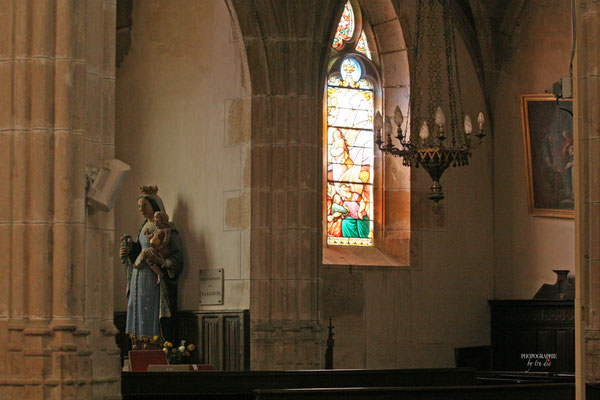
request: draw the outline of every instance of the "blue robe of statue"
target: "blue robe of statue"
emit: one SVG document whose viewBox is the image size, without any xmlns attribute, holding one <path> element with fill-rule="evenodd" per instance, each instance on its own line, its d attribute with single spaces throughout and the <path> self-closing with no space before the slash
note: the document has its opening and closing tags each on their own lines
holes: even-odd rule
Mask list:
<svg viewBox="0 0 600 400">
<path fill-rule="evenodd" d="M 157 284 L 157 275 L 145 264 L 137 269 L 127 266 L 130 270 L 127 294 L 128 298 L 126 328 L 126 333 L 138 341 L 150 341 L 154 336 L 158 336 L 160 341 L 164 340 L 160 326 L 160 319 L 171 316 L 176 311 L 177 279 L 183 268 L 183 252 L 180 238 L 174 224 L 170 222 L 171 234 L 163 279 Z M 138 235 L 138 241 L 134 245 L 130 254 L 130 260 L 133 264 L 138 261 L 142 250 L 148 248 L 150 239 L 143 233 L 151 222 L 147 220 L 141 228 Z"/>
</svg>

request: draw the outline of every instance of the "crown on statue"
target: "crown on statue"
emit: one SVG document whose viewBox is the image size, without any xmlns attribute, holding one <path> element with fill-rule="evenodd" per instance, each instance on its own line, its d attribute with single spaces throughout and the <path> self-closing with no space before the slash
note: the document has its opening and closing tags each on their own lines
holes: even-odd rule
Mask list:
<svg viewBox="0 0 600 400">
<path fill-rule="evenodd" d="M 157 185 L 152 185 L 148 186 L 142 186 L 139 188 L 142 195 L 155 195 L 158 193 L 158 189 Z"/>
</svg>

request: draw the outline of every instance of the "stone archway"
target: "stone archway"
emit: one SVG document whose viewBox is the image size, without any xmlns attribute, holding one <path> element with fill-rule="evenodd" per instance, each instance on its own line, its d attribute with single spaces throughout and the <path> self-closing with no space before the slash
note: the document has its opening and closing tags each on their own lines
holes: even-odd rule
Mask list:
<svg viewBox="0 0 600 400">
<path fill-rule="evenodd" d="M 322 355 L 324 334 L 321 324 L 320 292 L 322 261 L 321 232 L 322 226 L 322 125 L 324 78 L 331 40 L 345 0 L 264 3 L 258 0 L 227 1 L 239 24 L 246 51 L 252 88 L 251 105 L 252 176 L 251 183 L 251 292 L 250 296 L 252 369 L 286 369 L 317 368 L 323 365 Z M 411 5 L 406 2 L 376 1 L 359 1 L 374 28 L 379 47 L 383 49 L 383 80 L 391 112 L 396 103 L 408 102 L 409 82 L 407 47 L 403 41 L 409 34 L 400 25 L 404 15 L 411 15 Z M 401 204 L 403 199 L 419 197 L 415 203 L 418 219 L 413 226 L 413 213 L 407 213 L 407 218 L 394 219 L 400 233 L 412 232 L 412 228 L 435 231 L 445 231 L 445 216 L 433 218 L 423 189 L 411 188 L 412 176 L 390 162 L 386 186 L 399 196 L 393 203 Z M 399 235 L 397 241 L 408 241 L 416 247 L 403 246 L 409 251 L 412 266 L 419 263 L 419 240 Z M 413 273 L 406 268 L 402 273 Z"/>
<path fill-rule="evenodd" d="M 252 88 L 251 114 L 252 166 L 251 200 L 253 205 L 251 223 L 251 352 L 253 369 L 285 369 L 318 368 L 322 366 L 323 335 L 319 317 L 319 272 L 321 265 L 321 146 L 322 106 L 325 71 L 332 37 L 345 0 L 264 3 L 257 1 L 234 1 L 228 2 L 239 23 L 246 50 Z M 404 42 L 389 40 L 382 44 L 386 54 L 388 96 L 400 104 L 408 99 L 408 64 Z M 364 6 L 383 41 L 391 34 L 402 39 L 399 22 L 391 2 L 364 1 Z M 402 235 L 397 240 L 407 240 Z"/>
<path fill-rule="evenodd" d="M 321 258 L 319 230 L 321 194 L 320 142 L 322 95 L 326 57 L 335 22 L 344 4 L 344 0 L 311 0 L 298 2 L 233 1 L 229 3 L 239 22 L 246 50 L 252 88 L 251 113 L 252 166 L 251 197 L 252 208 L 251 217 L 251 296 L 250 303 L 251 325 L 251 369 L 290 369 L 319 368 L 321 364 L 322 333 L 318 315 L 318 272 Z"/>
</svg>

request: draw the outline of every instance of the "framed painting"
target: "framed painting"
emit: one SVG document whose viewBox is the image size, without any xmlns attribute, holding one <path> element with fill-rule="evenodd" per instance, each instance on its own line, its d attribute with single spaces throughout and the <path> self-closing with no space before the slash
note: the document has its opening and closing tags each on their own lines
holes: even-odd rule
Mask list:
<svg viewBox="0 0 600 400">
<path fill-rule="evenodd" d="M 573 189 L 574 155 L 573 130 L 573 105 L 571 99 L 562 99 L 557 102 L 556 98 L 551 95 L 521 95 L 522 118 L 528 187 L 528 203 L 530 215 L 565 218 L 574 218 L 574 193 Z"/>
</svg>

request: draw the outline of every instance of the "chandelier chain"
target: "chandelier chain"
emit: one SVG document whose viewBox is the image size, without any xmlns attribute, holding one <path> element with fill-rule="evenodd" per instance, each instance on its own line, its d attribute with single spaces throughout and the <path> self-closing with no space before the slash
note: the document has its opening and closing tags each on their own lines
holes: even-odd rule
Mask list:
<svg viewBox="0 0 600 400">
<path fill-rule="evenodd" d="M 456 132 L 460 129 L 460 123 L 464 117 L 464 113 L 462 99 L 462 94 L 460 78 L 459 70 L 458 65 L 458 59 L 456 43 L 455 36 L 455 32 L 453 28 L 454 24 L 452 20 L 450 25 L 451 29 L 451 33 L 450 37 L 452 42 L 452 46 L 454 61 L 456 67 L 455 71 L 457 91 L 458 103 L 458 108 L 457 110 L 460 120 L 457 120 L 458 124 Z M 459 145 L 464 148 L 467 148 L 468 146 L 465 135 L 461 134 L 456 136 L 458 136 Z M 451 19 L 454 17 L 450 11 L 449 14 L 449 18 Z"/>
<path fill-rule="evenodd" d="M 411 93 L 409 99 L 409 115 L 413 122 L 409 125 L 412 132 L 416 132 L 416 127 L 419 123 L 419 118 L 421 110 L 421 99 L 423 96 L 422 90 L 423 88 L 422 84 L 423 80 L 422 73 L 422 68 L 417 67 L 423 64 L 423 58 L 422 54 L 419 50 L 422 48 L 423 34 L 422 30 L 423 24 L 423 12 L 424 0 L 418 0 L 416 17 L 415 36 L 413 52 L 412 69 L 412 80 L 410 88 Z M 416 144 L 421 140 L 417 135 L 410 134 L 410 142 Z"/>
<path fill-rule="evenodd" d="M 447 73 L 450 117 L 451 129 L 451 138 L 452 146 L 456 147 L 456 139 L 457 119 L 458 121 L 456 106 L 456 102 L 454 86 L 454 77 L 453 64 L 458 62 L 458 60 L 453 59 L 455 54 L 452 49 L 452 45 L 453 25 L 451 19 L 451 12 L 449 9 L 447 0 L 442 0 L 442 6 L 444 10 L 444 14 L 448 17 L 444 19 L 444 29 L 445 49 Z M 456 69 L 458 72 L 458 67 Z"/>
<path fill-rule="evenodd" d="M 465 131 L 462 130 L 463 104 L 453 17 L 449 0 L 417 0 L 416 21 L 410 70 L 411 76 L 409 106 L 405 133 L 401 126 L 397 126 L 399 147 L 392 144 L 392 129 L 390 117 L 385 117 L 385 127 L 382 115 L 378 111 L 374 121 L 377 146 L 385 153 L 402 158 L 403 166 L 425 169 L 433 181 L 428 197 L 436 203 L 445 198 L 440 180 L 445 170 L 450 166 L 457 167 L 468 165 L 471 154 L 470 134 L 472 130 L 470 119 L 465 120 Z M 397 105 L 393 116 L 397 124 L 402 125 L 403 116 Z M 483 137 L 483 117 L 480 112 L 478 137 Z M 447 85 L 448 103 L 442 100 Z M 449 120 L 444 113 L 444 106 L 448 106 Z M 382 140 L 382 130 L 387 140 Z M 449 144 L 444 145 L 449 137 Z M 446 136 L 446 130 L 451 131 Z M 446 63 L 445 69 L 442 62 Z M 445 59 L 441 60 L 443 54 Z"/>
<path fill-rule="evenodd" d="M 442 49 L 441 39 L 434 28 L 439 22 L 436 12 L 437 8 L 435 4 L 437 0 L 429 0 L 428 28 L 429 26 L 428 34 L 430 49 L 431 49 L 430 53 L 428 69 L 429 75 L 431 78 L 431 82 L 429 86 L 428 101 L 428 115 L 430 116 L 434 114 L 439 102 L 442 98 L 441 93 L 442 82 L 441 73 L 441 63 L 440 56 Z M 416 125 L 415 129 L 419 129 L 421 127 Z"/>
</svg>

